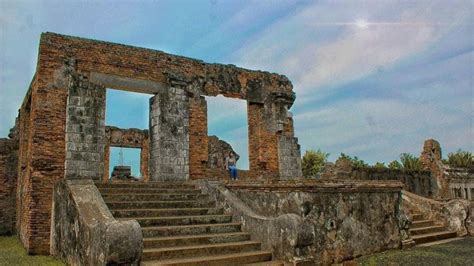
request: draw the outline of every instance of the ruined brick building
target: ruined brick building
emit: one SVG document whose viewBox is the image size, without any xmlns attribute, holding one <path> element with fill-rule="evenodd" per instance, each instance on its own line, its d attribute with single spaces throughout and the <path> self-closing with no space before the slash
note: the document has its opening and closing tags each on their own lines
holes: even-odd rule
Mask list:
<svg viewBox="0 0 474 266">
<path fill-rule="evenodd" d="M 244 69 L 231 65 L 212 64 L 159 51 L 44 32 L 41 37 L 36 72 L 19 111 L 19 116 L 9 138 L 0 141 L 0 205 L 2 226 L 15 230 L 29 254 L 50 254 L 72 265 L 103 265 L 117 263 L 141 263 L 145 265 L 203 265 L 240 264 L 274 260 L 276 266 L 285 263 L 335 263 L 358 256 L 401 246 L 407 228 L 401 225 L 404 216 L 401 208 L 403 183 L 398 180 L 362 180 L 346 179 L 302 180 L 300 150 L 294 131 L 290 109 L 295 100 L 292 84 L 286 77 L 278 74 Z M 207 109 L 205 97 L 218 95 L 247 100 L 250 171 L 242 172 L 243 181 L 229 183 L 221 180 L 226 174 L 220 167 L 211 142 L 217 142 L 207 134 Z M 105 101 L 107 88 L 150 94 L 149 130 L 123 129 L 105 125 Z M 141 182 L 108 183 L 110 147 L 141 148 Z"/>
</svg>

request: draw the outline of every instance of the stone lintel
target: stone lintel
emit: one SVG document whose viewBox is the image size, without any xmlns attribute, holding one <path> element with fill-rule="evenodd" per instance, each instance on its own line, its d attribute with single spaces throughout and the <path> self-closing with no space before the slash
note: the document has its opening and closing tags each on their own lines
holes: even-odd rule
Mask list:
<svg viewBox="0 0 474 266">
<path fill-rule="evenodd" d="M 147 80 L 135 79 L 116 75 L 99 73 L 95 72 L 91 72 L 90 77 L 91 82 L 97 83 L 102 85 L 107 88 L 133 92 L 149 94 L 154 95 L 168 88 L 167 83 L 156 82 Z"/>
</svg>

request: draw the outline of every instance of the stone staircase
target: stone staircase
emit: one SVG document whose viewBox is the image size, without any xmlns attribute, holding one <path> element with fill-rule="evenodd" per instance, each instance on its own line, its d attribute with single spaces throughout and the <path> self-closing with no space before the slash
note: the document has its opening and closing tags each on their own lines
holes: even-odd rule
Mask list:
<svg viewBox="0 0 474 266">
<path fill-rule="evenodd" d="M 120 220 L 135 219 L 141 225 L 144 243 L 144 247 L 141 265 L 273 265 L 284 265 L 277 261 L 272 261 L 272 252 L 261 250 L 260 242 L 252 241 L 249 234 L 241 231 L 241 224 L 232 221 L 232 216 L 224 214 L 223 209 L 216 208 L 216 203 L 211 200 L 192 184 L 181 182 L 154 182 L 144 183 L 137 182 L 133 183 L 120 183 L 96 184 L 110 210 L 116 219 Z"/>
<path fill-rule="evenodd" d="M 452 238 L 456 238 L 458 234 L 454 231 L 451 231 L 446 228 L 441 221 L 438 221 L 427 219 L 420 213 L 414 213 L 413 216 L 413 221 L 411 226 L 409 230 L 412 238 L 416 245 L 421 244 Z"/>
</svg>

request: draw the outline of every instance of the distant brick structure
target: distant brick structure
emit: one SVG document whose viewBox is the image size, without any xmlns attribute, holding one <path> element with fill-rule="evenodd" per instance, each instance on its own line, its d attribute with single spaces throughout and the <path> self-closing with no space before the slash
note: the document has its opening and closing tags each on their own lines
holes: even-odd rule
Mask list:
<svg viewBox="0 0 474 266">
<path fill-rule="evenodd" d="M 437 184 L 438 190 L 434 196 L 437 198 L 449 198 L 449 187 L 447 178 L 444 172 L 444 166 L 442 160 L 442 152 L 441 147 L 439 142 L 433 139 L 429 139 L 424 142 L 423 149 L 420 156 L 420 160 L 422 164 L 424 169 L 430 171 L 432 176 Z"/>
<path fill-rule="evenodd" d="M 18 126 L 18 145 L 17 230 L 21 239 L 29 254 L 49 254 L 51 208 L 53 184 L 62 179 L 87 179 L 102 180 L 107 176 L 109 147 L 116 145 L 108 135 L 105 123 L 105 90 L 109 88 L 150 94 L 150 125 L 148 138 L 143 138 L 136 145 L 142 149 L 142 161 L 141 172 L 146 180 L 167 180 L 208 178 L 208 162 L 207 105 L 204 96 L 215 96 L 219 95 L 246 100 L 248 109 L 250 178 L 292 179 L 301 177 L 300 148 L 294 135 L 291 116 L 288 111 L 296 98 L 291 83 L 286 76 L 266 72 L 247 70 L 232 65 L 210 64 L 201 61 L 147 49 L 44 32 L 41 36 L 36 72 L 19 111 Z"/>
<path fill-rule="evenodd" d="M 128 129 L 121 129 L 116 127 L 110 126 L 106 126 L 105 131 L 106 140 L 105 142 L 104 165 L 104 175 L 103 177 L 104 181 L 108 181 L 110 177 L 109 169 L 110 159 L 110 147 L 140 148 L 140 174 L 144 181 L 149 181 L 149 172 L 148 168 L 149 156 L 149 135 L 148 130 L 143 130 L 134 128 Z"/>
</svg>

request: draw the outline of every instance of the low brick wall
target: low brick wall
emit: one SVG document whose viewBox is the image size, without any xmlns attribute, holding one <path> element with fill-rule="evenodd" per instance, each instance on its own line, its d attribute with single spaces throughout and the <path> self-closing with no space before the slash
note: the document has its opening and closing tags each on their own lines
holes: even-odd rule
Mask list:
<svg viewBox="0 0 474 266">
<path fill-rule="evenodd" d="M 243 230 L 250 232 L 255 239 L 262 242 L 263 248 L 271 250 L 276 258 L 291 262 L 304 261 L 312 264 L 321 264 L 326 265 L 389 249 L 399 248 L 401 244 L 401 238 L 399 226 L 402 183 L 395 181 L 363 181 L 335 180 L 297 180 L 299 181 L 229 182 L 224 185 L 208 183 L 206 192 L 215 197 L 217 201 L 228 212 L 234 216 L 234 220 L 243 222 Z"/>
</svg>

